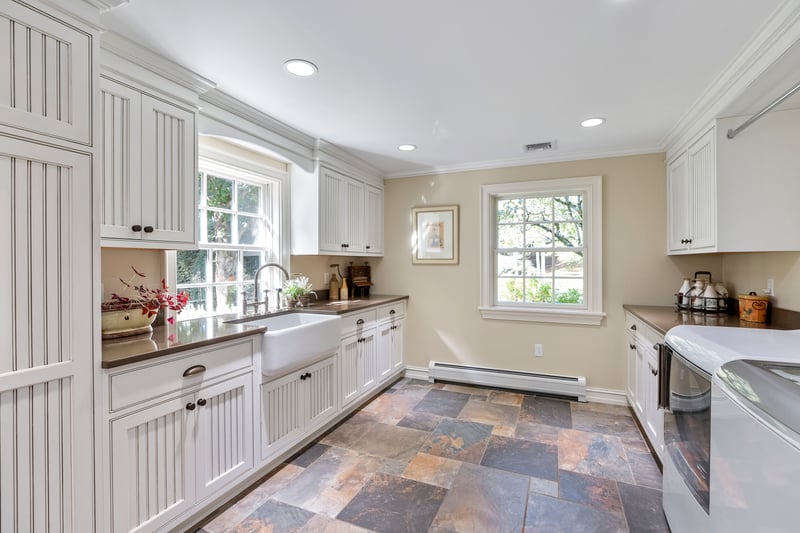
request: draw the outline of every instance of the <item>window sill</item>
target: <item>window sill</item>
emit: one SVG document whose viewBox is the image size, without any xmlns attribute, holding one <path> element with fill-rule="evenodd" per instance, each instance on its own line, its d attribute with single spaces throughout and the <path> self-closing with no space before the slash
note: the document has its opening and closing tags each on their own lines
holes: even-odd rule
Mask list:
<svg viewBox="0 0 800 533">
<path fill-rule="evenodd" d="M 602 312 L 595 312 L 580 310 L 571 310 L 539 309 L 494 306 L 490 307 L 479 307 L 479 311 L 483 319 L 537 322 L 546 323 L 569 324 L 599 326 L 606 314 Z"/>
</svg>

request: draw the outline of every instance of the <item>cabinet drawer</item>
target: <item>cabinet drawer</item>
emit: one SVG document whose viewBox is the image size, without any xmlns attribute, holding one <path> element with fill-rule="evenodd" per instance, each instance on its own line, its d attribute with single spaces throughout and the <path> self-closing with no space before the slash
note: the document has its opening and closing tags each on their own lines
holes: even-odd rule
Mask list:
<svg viewBox="0 0 800 533">
<path fill-rule="evenodd" d="M 380 307 L 377 311 L 378 315 L 378 321 L 387 319 L 404 316 L 406 312 L 406 301 L 400 301 L 391 304 Z"/>
<path fill-rule="evenodd" d="M 342 318 L 342 337 L 345 337 L 354 333 L 363 331 L 366 328 L 374 326 L 376 320 L 377 314 L 375 309 L 367 311 L 344 315 Z"/>
<path fill-rule="evenodd" d="M 645 326 L 640 320 L 630 313 L 626 313 L 626 331 L 633 333 L 635 335 L 639 331 L 645 327 Z"/>
<path fill-rule="evenodd" d="M 226 343 L 188 352 L 183 356 L 163 362 L 158 362 L 141 367 L 109 375 L 110 407 L 111 412 L 158 397 L 170 395 L 200 384 L 210 379 L 253 366 L 253 339 L 245 339 L 234 343 Z M 191 368 L 200 366 L 206 370 L 193 375 L 184 376 L 185 372 Z"/>
</svg>

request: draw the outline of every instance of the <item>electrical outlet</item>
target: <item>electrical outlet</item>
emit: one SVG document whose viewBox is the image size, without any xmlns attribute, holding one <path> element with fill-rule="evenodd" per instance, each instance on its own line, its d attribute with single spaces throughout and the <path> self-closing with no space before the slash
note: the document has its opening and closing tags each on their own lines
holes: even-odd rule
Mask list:
<svg viewBox="0 0 800 533">
<path fill-rule="evenodd" d="M 329 285 L 330 281 L 330 274 L 329 272 L 325 272 L 323 275 L 323 286 L 325 286 Z"/>
<path fill-rule="evenodd" d="M 537 357 L 542 357 L 543 355 L 543 346 L 544 345 L 536 343 L 534 347 L 534 355 Z"/>
<path fill-rule="evenodd" d="M 772 279 L 767 279 L 767 286 L 766 291 L 769 296 L 774 296 L 774 280 Z"/>
</svg>

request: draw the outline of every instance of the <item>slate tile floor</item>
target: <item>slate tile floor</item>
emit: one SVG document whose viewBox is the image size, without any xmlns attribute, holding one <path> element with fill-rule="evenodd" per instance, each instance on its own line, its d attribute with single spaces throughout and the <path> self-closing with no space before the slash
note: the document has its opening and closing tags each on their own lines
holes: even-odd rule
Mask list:
<svg viewBox="0 0 800 533">
<path fill-rule="evenodd" d="M 490 389 L 403 379 L 276 471 L 254 489 L 205 524 L 198 532 L 382 532 L 610 532 L 669 531 L 661 506 L 661 475 L 626 407 L 579 403 Z"/>
</svg>

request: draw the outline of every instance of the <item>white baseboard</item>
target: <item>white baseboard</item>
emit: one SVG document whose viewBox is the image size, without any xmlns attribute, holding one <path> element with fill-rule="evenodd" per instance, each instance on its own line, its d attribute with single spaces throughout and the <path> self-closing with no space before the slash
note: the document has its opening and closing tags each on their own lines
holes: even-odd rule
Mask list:
<svg viewBox="0 0 800 533">
<path fill-rule="evenodd" d="M 628 406 L 627 398 L 625 391 L 599 388 L 587 387 L 586 392 L 587 401 L 591 402 L 615 405 Z M 405 372 L 405 378 L 414 379 L 428 381 L 428 367 L 407 366 Z"/>
</svg>

